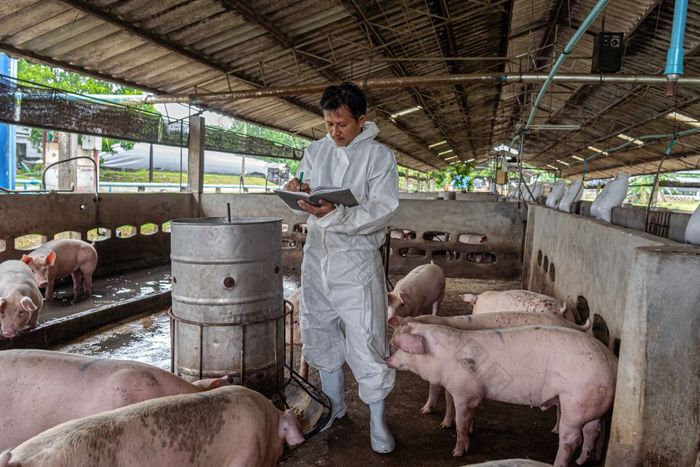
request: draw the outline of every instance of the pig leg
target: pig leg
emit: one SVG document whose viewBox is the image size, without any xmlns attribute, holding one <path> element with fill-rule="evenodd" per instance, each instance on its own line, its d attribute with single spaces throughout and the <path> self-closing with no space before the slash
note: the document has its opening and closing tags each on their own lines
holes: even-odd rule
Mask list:
<svg viewBox="0 0 700 467">
<path fill-rule="evenodd" d="M 560 407 L 557 403 L 556 409 L 557 411 L 557 418 L 555 424 L 555 425 L 551 431 L 553 433 L 557 434 L 558 432 L 559 424 L 561 416 L 561 412 Z"/>
<path fill-rule="evenodd" d="M 441 424 L 441 428 L 449 428 L 453 425 L 455 417 L 455 409 L 454 400 L 452 396 L 449 391 L 445 390 L 445 397 L 446 407 L 445 416 Z"/>
<path fill-rule="evenodd" d="M 576 462 L 579 465 L 586 463 L 590 458 L 592 454 L 596 457 L 596 444 L 601 431 L 602 424 L 600 419 L 596 419 L 587 423 L 583 427 L 583 447 L 580 455 Z"/>
<path fill-rule="evenodd" d="M 76 270 L 76 271 L 72 273 L 73 287 L 73 298 L 71 303 L 74 304 L 77 300 L 80 294 L 80 291 L 83 285 L 83 277 L 80 270 Z"/>
<path fill-rule="evenodd" d="M 460 401 L 455 401 L 456 417 L 456 423 L 457 439 L 455 447 L 453 451 L 453 457 L 459 457 L 468 452 L 470 440 L 469 437 L 469 430 L 472 424 L 475 412 L 475 408 L 478 406 L 480 401 L 478 397 L 473 397 Z"/>
<path fill-rule="evenodd" d="M 428 398 L 425 404 L 421 409 L 422 414 L 427 414 L 431 413 L 433 409 L 437 407 L 437 401 L 439 397 L 442 386 L 440 385 L 430 384 Z"/>
<path fill-rule="evenodd" d="M 93 265 L 88 265 L 88 266 L 80 268 L 80 272 L 82 276 L 83 282 L 83 291 L 87 297 L 91 297 L 92 285 L 92 276 L 95 269 Z"/>
<path fill-rule="evenodd" d="M 433 316 L 437 316 L 442 301 L 444 297 L 444 290 L 443 290 L 438 298 L 432 305 L 432 314 Z"/>
<path fill-rule="evenodd" d="M 561 419 L 559 426 L 559 444 L 557 453 L 554 464 L 554 467 L 567 467 L 571 456 L 581 443 L 582 439 L 581 430 L 581 426 L 569 422 L 569 420 Z"/>
<path fill-rule="evenodd" d="M 45 291 L 45 301 L 50 302 L 48 301 L 52 301 L 54 280 L 48 280 L 47 285 Z"/>
</svg>

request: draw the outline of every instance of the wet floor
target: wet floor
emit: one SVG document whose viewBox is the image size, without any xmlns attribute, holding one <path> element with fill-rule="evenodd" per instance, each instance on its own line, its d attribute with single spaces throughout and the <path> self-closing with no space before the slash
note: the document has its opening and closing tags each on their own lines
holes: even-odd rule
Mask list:
<svg viewBox="0 0 700 467">
<path fill-rule="evenodd" d="M 170 270 L 170 265 L 164 265 L 144 270 L 140 270 L 93 280 L 92 297 L 79 297 L 72 305 L 73 297 L 72 283 L 70 277 L 54 289 L 53 299 L 45 303 L 39 316 L 39 324 L 59 318 L 131 299 L 141 298 L 158 293 L 171 291 Z"/>
<path fill-rule="evenodd" d="M 166 309 L 138 318 L 115 323 L 83 336 L 77 339 L 54 347 L 51 349 L 105 358 L 135 360 L 170 370 L 170 322 Z M 283 279 L 284 296 L 288 297 L 299 285 L 299 277 L 292 275 L 285 275 Z M 120 285 L 116 292 L 123 290 L 130 290 L 133 294 L 137 290 L 143 290 L 145 282 L 140 282 L 134 277 L 131 281 Z M 167 277 L 169 291 L 169 268 L 164 272 Z M 148 277 L 157 275 L 155 272 Z"/>
</svg>

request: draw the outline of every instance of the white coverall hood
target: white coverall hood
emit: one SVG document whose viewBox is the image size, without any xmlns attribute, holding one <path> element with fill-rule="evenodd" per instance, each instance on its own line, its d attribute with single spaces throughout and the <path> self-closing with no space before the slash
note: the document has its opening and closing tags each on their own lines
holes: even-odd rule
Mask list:
<svg viewBox="0 0 700 467">
<path fill-rule="evenodd" d="M 350 189 L 360 204 L 354 207 L 337 206 L 335 210 L 321 218 L 309 216 L 302 268 L 301 324 L 304 356 L 311 366 L 326 371 L 335 371 L 347 360 L 358 382 L 360 398 L 367 404 L 384 399 L 393 388 L 395 373 L 384 362 L 388 349 L 386 338 L 386 288 L 381 260 L 378 250 L 384 241 L 386 228 L 398 206 L 398 175 L 394 156 L 387 147 L 374 140 L 379 130 L 373 122 L 367 122 L 358 136 L 345 147 L 340 147 L 328 136 L 314 143 L 307 148 L 299 169 L 310 186 L 336 186 Z"/>
</svg>

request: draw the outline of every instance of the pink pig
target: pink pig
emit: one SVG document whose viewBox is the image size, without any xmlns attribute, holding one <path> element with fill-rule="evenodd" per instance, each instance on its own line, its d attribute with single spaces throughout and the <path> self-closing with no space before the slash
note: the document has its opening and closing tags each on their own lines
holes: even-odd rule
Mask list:
<svg viewBox="0 0 700 467">
<path fill-rule="evenodd" d="M 437 314 L 444 296 L 445 286 L 445 275 L 442 269 L 437 265 L 432 263 L 419 266 L 412 270 L 396 284 L 392 292 L 388 292 L 388 317 L 399 316 L 416 316 L 422 314 L 427 308 L 431 308 L 433 316 Z"/>
<path fill-rule="evenodd" d="M 390 343 L 398 349 L 386 360 L 389 367 L 410 371 L 433 384 L 443 385 L 452 396 L 456 407 L 457 441 L 452 455 L 459 456 L 469 449 L 469 432 L 476 408 L 486 399 L 509 403 L 548 408 L 558 403 L 561 410 L 559 429 L 559 447 L 554 465 L 558 467 L 568 466 L 570 456 L 583 441 L 583 449 L 576 463 L 584 464 L 594 451 L 602 425 L 601 419 L 612 405 L 616 383 L 617 361 L 611 351 L 596 339 L 584 333 L 558 326 L 534 326 L 474 331 L 468 331 L 437 325 L 410 323 Z"/>
<path fill-rule="evenodd" d="M 289 445 L 301 444 L 304 438 L 295 415 L 289 411 L 283 413 L 276 408 L 271 401 L 255 391 L 239 386 L 229 386 L 198 394 L 185 394 L 159 398 L 64 423 L 42 433 L 0 456 L 0 467 L 37 467 L 41 466 L 64 467 L 90 467 L 98 465 L 108 465 L 165 467 L 180 466 L 208 466 L 273 467 L 282 453 L 285 440 Z"/>
<path fill-rule="evenodd" d="M 120 407 L 153 398 L 176 394 L 195 393 L 229 384 L 227 377 L 203 380 L 191 384 L 174 374 L 153 366 L 133 361 L 101 359 L 74 354 L 42 350 L 5 350 L 0 353 L 0 392 L 3 402 L 0 420 L 0 451 L 13 447 L 45 430 L 69 420 Z"/>
<path fill-rule="evenodd" d="M 463 330 L 478 330 L 504 328 L 531 325 L 548 325 L 561 326 L 585 332 L 590 328 L 591 324 L 590 318 L 582 325 L 578 325 L 558 315 L 529 313 L 525 312 L 499 312 L 495 313 L 486 313 L 478 315 L 466 315 L 450 317 L 446 317 L 427 315 L 405 318 L 395 316 L 389 319 L 389 323 L 394 329 L 392 338 L 402 333 L 405 326 L 412 322 L 441 325 Z M 438 385 L 431 384 L 427 401 L 421 410 L 424 413 L 430 413 L 436 408 L 439 395 L 442 387 Z M 446 394 L 446 414 L 441 426 L 447 428 L 452 426 L 454 419 L 454 407 L 448 394 Z"/>
<path fill-rule="evenodd" d="M 459 234 L 457 241 L 460 243 L 469 244 L 482 244 L 487 242 L 487 236 L 482 234 L 468 233 Z"/>
<path fill-rule="evenodd" d="M 561 304 L 554 298 L 541 294 L 526 290 L 509 290 L 507 291 L 489 291 L 478 295 L 470 294 L 464 294 L 462 297 L 465 302 L 472 304 L 472 314 L 508 311 L 521 311 L 533 313 L 548 313 L 561 315 L 575 323 L 574 315 L 566 308 L 566 304 Z"/>
<path fill-rule="evenodd" d="M 51 301 L 55 281 L 72 274 L 73 281 L 73 304 L 77 299 L 81 288 L 87 296 L 91 296 L 92 276 L 96 268 L 98 259 L 97 253 L 94 247 L 88 243 L 80 240 L 60 239 L 47 242 L 33 251 L 28 255 L 23 255 L 22 260 L 31 268 L 37 283 L 40 288 L 46 287 L 45 294 L 46 301 Z"/>
<path fill-rule="evenodd" d="M 43 305 L 43 299 L 32 275 L 30 268 L 20 261 L 14 260 L 8 260 L 0 264 L 0 322 L 3 337 L 13 337 L 22 330 L 35 327 L 37 323 L 39 313 Z"/>
</svg>

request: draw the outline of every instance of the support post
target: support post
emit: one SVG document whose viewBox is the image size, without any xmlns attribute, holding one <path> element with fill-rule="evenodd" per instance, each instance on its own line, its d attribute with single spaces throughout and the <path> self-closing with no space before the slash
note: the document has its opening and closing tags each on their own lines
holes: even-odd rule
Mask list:
<svg viewBox="0 0 700 467">
<path fill-rule="evenodd" d="M 203 190 L 204 158 L 205 118 L 197 116 L 192 116 L 189 120 L 188 166 L 187 191 L 192 192 L 198 202 Z"/>
<path fill-rule="evenodd" d="M 148 181 L 149 183 L 153 183 L 153 178 L 154 156 L 153 145 L 152 142 L 149 146 L 149 166 Z"/>
</svg>

